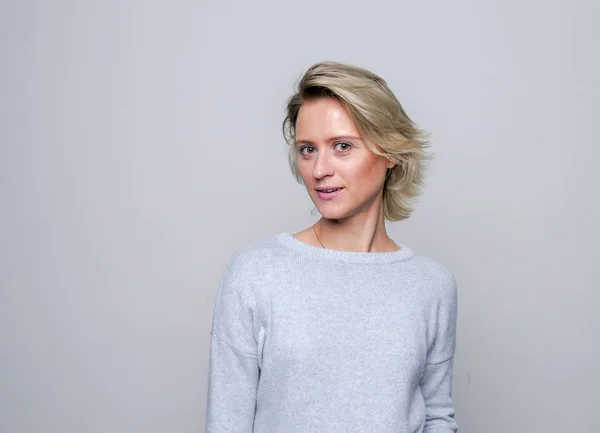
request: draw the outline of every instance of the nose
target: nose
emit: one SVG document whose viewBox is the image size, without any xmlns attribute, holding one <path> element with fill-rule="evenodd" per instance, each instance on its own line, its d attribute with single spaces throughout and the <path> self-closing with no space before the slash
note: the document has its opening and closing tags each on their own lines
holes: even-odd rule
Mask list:
<svg viewBox="0 0 600 433">
<path fill-rule="evenodd" d="M 333 173 L 333 167 L 326 152 L 319 152 L 316 158 L 315 157 L 315 162 L 313 168 L 313 175 L 315 179 L 321 179 L 327 176 L 331 176 Z"/>
</svg>

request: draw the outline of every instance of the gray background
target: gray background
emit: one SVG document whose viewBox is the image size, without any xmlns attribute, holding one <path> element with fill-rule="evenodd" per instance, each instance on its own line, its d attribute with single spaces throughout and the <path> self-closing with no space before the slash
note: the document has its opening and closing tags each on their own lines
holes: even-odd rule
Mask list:
<svg viewBox="0 0 600 433">
<path fill-rule="evenodd" d="M 600 427 L 599 222 L 599 139 L 599 3 L 595 1 L 311 1 L 294 2 L 140 1 L 0 1 L 0 432 L 203 432 L 210 328 L 216 285 L 228 256 L 238 247 L 276 232 L 301 230 L 317 219 L 305 191 L 289 174 L 280 128 L 285 100 L 302 71 L 318 59 L 342 60 L 369 68 L 386 78 L 414 121 L 432 133 L 435 154 L 425 192 L 411 221 L 389 225 L 391 237 L 451 267 L 459 283 L 460 309 L 454 392 L 461 433 L 550 432 L 593 432 Z"/>
</svg>

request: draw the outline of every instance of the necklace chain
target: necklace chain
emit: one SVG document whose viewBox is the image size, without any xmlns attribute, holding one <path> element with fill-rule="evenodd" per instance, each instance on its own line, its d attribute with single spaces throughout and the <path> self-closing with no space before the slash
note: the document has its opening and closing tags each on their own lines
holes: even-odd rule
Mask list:
<svg viewBox="0 0 600 433">
<path fill-rule="evenodd" d="M 322 242 L 316 231 L 315 226 L 317 225 L 313 225 L 312 228 L 313 232 L 322 248 L 327 249 Z M 401 249 L 396 243 L 395 246 L 395 251 L 397 251 Z"/>
<path fill-rule="evenodd" d="M 326 248 L 320 239 L 316 231 L 315 226 L 314 224 L 312 227 L 312 228 L 315 235 L 319 243 L 322 247 L 322 248 L 326 249 Z"/>
</svg>

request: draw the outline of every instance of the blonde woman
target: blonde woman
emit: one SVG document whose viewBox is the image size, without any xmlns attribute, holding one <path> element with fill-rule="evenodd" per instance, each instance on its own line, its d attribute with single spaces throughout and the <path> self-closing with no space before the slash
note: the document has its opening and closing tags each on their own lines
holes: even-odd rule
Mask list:
<svg viewBox="0 0 600 433">
<path fill-rule="evenodd" d="M 280 233 L 238 250 L 231 258 L 218 289 L 213 318 L 206 425 L 208 433 L 307 433 L 311 432 L 442 433 L 457 432 L 451 393 L 456 321 L 456 283 L 451 273 L 437 262 L 416 254 L 410 247 L 393 241 L 386 232 L 385 221 L 399 221 L 410 217 L 412 200 L 418 195 L 422 182 L 427 143 L 383 79 L 363 68 L 335 62 L 320 62 L 307 69 L 288 105 L 283 127 L 294 175 L 304 185 L 322 217 L 313 226 L 296 233 Z"/>
</svg>

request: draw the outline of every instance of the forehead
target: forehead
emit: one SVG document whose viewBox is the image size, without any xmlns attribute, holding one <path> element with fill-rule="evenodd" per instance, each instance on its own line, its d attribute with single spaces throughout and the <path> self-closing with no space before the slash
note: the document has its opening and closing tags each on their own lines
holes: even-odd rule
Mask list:
<svg viewBox="0 0 600 433">
<path fill-rule="evenodd" d="M 347 109 L 338 101 L 334 98 L 324 97 L 323 98 L 313 99 L 304 102 L 299 111 L 296 123 L 296 136 L 298 140 L 319 137 L 321 138 L 330 136 L 349 135 L 358 136 L 359 132 L 354 122 Z"/>
</svg>

